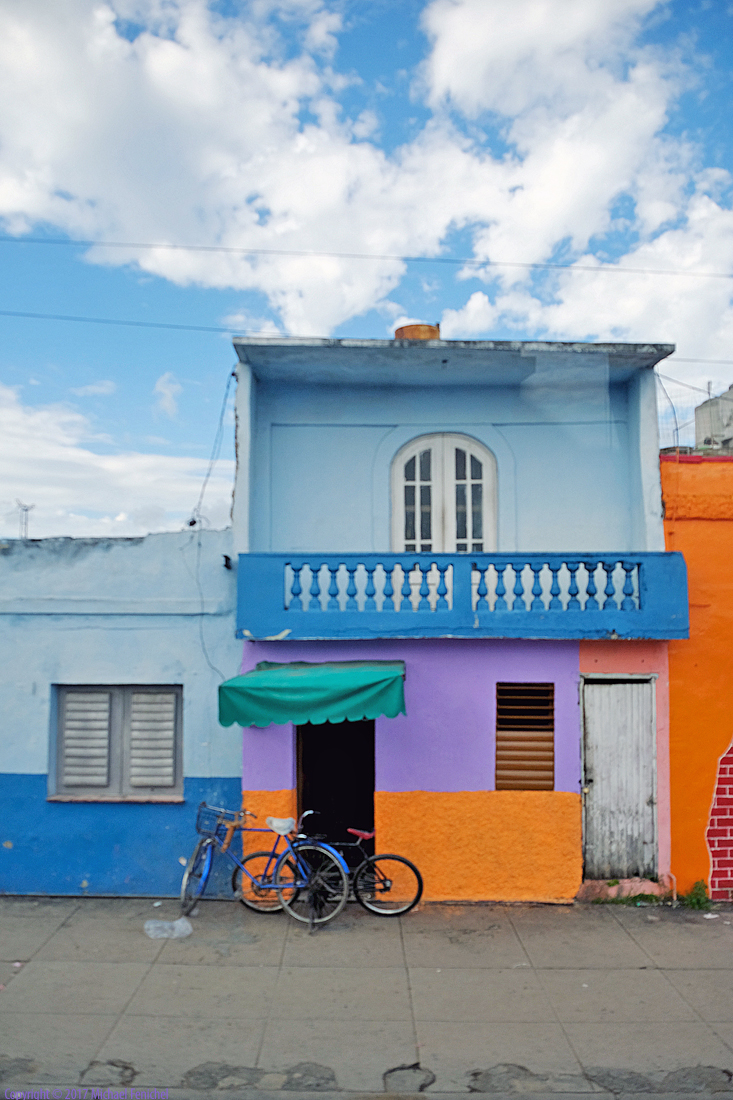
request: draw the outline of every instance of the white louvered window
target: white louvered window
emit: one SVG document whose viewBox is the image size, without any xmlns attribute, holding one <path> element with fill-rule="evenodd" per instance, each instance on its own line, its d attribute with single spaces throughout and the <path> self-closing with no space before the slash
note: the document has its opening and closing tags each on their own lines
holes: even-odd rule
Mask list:
<svg viewBox="0 0 733 1100">
<path fill-rule="evenodd" d="M 181 738 L 181 686 L 59 686 L 57 692 L 58 708 L 55 797 L 83 800 L 122 800 L 177 799 L 182 797 Z"/>
</svg>

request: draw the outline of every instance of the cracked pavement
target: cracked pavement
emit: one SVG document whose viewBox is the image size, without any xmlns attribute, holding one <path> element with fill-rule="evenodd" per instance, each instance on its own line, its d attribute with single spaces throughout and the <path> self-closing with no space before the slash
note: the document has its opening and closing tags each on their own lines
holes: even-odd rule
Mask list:
<svg viewBox="0 0 733 1100">
<path fill-rule="evenodd" d="M 142 930 L 146 919 L 176 919 L 179 907 L 173 899 L 125 899 L 0 897 L 0 1081 L 4 1091 L 57 1087 L 124 1090 L 168 1087 L 170 1097 L 265 1097 L 285 1091 L 293 1100 L 323 1092 L 450 1095 L 480 1092 L 499 1096 L 676 1096 L 733 1093 L 733 913 L 719 908 L 714 917 L 682 909 L 592 905 L 425 905 L 401 918 L 379 918 L 351 904 L 337 920 L 312 934 L 283 914 L 257 915 L 233 901 L 202 901 L 189 938 L 151 941 Z"/>
</svg>

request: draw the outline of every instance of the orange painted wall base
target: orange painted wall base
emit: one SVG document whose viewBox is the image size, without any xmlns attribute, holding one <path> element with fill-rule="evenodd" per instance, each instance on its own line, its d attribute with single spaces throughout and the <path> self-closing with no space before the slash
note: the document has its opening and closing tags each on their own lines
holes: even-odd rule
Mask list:
<svg viewBox="0 0 733 1100">
<path fill-rule="evenodd" d="M 384 792 L 375 793 L 376 850 L 399 853 L 414 861 L 422 873 L 425 885 L 424 898 L 429 901 L 532 901 L 570 903 L 582 883 L 581 795 L 567 792 L 534 791 Z"/>
<path fill-rule="evenodd" d="M 571 903 L 582 882 L 581 796 L 565 792 L 507 791 L 430 792 L 424 791 L 392 792 L 375 792 L 376 851 L 393 852 L 409 857 L 419 867 L 425 883 L 425 901 L 527 901 Z M 253 825 L 265 827 L 266 816 L 296 816 L 296 791 L 243 791 L 243 806 L 259 815 Z M 245 852 L 271 848 L 273 834 L 244 833 Z"/>
<path fill-rule="evenodd" d="M 296 815 L 297 798 L 295 790 L 284 789 L 271 791 L 243 791 L 242 807 L 256 814 L 258 819 L 247 822 L 253 827 L 266 829 L 266 818 L 270 816 L 283 818 Z M 268 830 L 268 833 L 243 833 L 243 853 L 271 849 L 275 834 Z"/>
</svg>

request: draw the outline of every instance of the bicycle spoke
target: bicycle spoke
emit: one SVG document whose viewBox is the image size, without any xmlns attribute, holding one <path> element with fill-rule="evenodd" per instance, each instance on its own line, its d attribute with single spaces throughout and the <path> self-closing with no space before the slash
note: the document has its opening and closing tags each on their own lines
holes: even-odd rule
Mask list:
<svg viewBox="0 0 733 1100">
<path fill-rule="evenodd" d="M 273 889 L 275 860 L 271 852 L 264 851 L 250 853 L 241 861 L 249 875 L 236 866 L 232 878 L 232 888 L 236 898 L 245 906 L 261 913 L 272 913 L 282 911 L 282 904 L 277 891 Z M 256 880 L 250 879 L 249 874 Z"/>
<path fill-rule="evenodd" d="M 313 927 L 334 918 L 345 907 L 348 891 L 348 881 L 340 864 L 332 854 L 317 844 L 301 844 L 292 849 L 295 857 L 278 865 L 275 879 L 282 905 L 294 918 Z"/>
<path fill-rule="evenodd" d="M 185 916 L 191 912 L 199 899 L 203 894 L 207 884 L 213 856 L 212 841 L 208 839 L 201 839 L 197 845 L 190 859 L 183 876 L 181 890 L 181 911 Z"/>
<path fill-rule="evenodd" d="M 365 908 L 372 912 L 382 915 L 397 915 L 407 912 L 417 904 L 422 894 L 423 886 L 421 875 L 415 866 L 405 858 L 395 855 L 385 854 L 371 857 L 362 864 L 354 876 L 354 892 L 357 900 Z"/>
</svg>

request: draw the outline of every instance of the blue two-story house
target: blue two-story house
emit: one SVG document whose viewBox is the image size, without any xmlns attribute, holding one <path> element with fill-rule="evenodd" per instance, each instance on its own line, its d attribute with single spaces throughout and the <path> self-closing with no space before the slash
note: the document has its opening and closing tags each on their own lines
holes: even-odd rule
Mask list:
<svg viewBox="0 0 733 1100">
<path fill-rule="evenodd" d="M 667 639 L 687 637 L 687 579 L 682 556 L 664 552 L 659 471 L 654 365 L 673 351 L 670 345 L 580 344 L 443 340 L 423 326 L 398 330 L 396 340 L 238 339 L 237 474 L 233 519 L 238 568 L 237 634 L 244 640 L 242 672 L 222 717 L 243 724 L 243 804 L 261 815 L 321 811 L 315 829 L 340 838 L 348 827 L 376 830 L 375 848 L 405 854 L 421 866 L 427 899 L 568 900 L 586 878 L 660 877 L 670 871 Z M 343 672 L 347 664 L 359 669 L 359 690 Z"/>
</svg>

